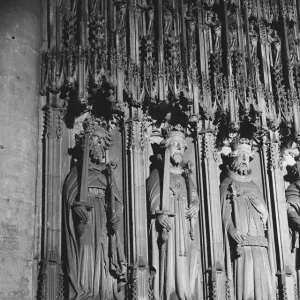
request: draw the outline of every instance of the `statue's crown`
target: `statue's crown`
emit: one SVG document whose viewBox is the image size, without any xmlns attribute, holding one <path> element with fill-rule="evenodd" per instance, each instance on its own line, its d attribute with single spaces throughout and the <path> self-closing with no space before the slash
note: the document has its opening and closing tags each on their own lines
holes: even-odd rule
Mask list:
<svg viewBox="0 0 300 300">
<path fill-rule="evenodd" d="M 231 147 L 232 151 L 241 150 L 246 150 L 251 151 L 252 149 L 252 141 L 246 138 L 240 138 L 238 137 L 234 139 L 233 140 L 231 143 Z"/>
<path fill-rule="evenodd" d="M 88 116 L 83 122 L 83 132 L 80 133 L 80 135 L 77 135 L 76 142 L 77 144 L 82 146 L 84 144 L 84 140 L 85 138 L 84 134 L 89 134 L 90 136 L 95 135 L 103 139 L 103 146 L 105 150 L 108 150 L 113 144 L 113 140 L 111 134 L 106 128 L 105 120 L 104 122 L 101 118 L 97 118 L 93 116 Z"/>
<path fill-rule="evenodd" d="M 95 116 L 87 116 L 85 120 L 83 122 L 83 128 L 85 133 L 89 133 L 89 134 L 93 132 L 98 129 L 103 130 L 104 130 L 106 124 L 105 123 L 102 119 L 94 117 Z"/>
<path fill-rule="evenodd" d="M 183 128 L 181 124 L 176 124 L 178 125 L 172 126 L 170 125 L 165 131 L 165 138 L 178 137 L 182 137 L 180 138 L 185 139 L 186 131 L 184 127 Z"/>
</svg>

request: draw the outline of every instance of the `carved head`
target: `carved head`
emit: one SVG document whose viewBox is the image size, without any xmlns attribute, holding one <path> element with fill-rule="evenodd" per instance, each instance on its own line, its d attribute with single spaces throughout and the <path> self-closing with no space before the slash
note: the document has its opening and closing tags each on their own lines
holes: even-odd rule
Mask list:
<svg viewBox="0 0 300 300">
<path fill-rule="evenodd" d="M 236 139 L 232 142 L 231 146 L 232 150 L 230 154 L 231 162 L 229 166 L 231 170 L 235 171 L 236 172 L 241 175 L 248 175 L 250 172 L 250 162 L 253 158 L 254 155 L 252 151 L 252 147 L 250 139 L 242 138 L 240 139 Z"/>
<path fill-rule="evenodd" d="M 183 160 L 183 156 L 185 151 L 187 147 L 186 144 L 185 139 L 180 136 L 173 136 L 170 140 L 168 146 L 170 153 L 170 160 L 172 164 L 172 165 L 179 166 L 180 164 Z"/>
<path fill-rule="evenodd" d="M 104 129 L 105 128 L 97 127 L 92 133 L 90 137 L 90 142 L 89 147 L 90 151 L 89 152 L 91 161 L 94 163 L 99 164 L 101 163 L 105 156 L 105 150 L 109 149 L 111 146 L 113 141 L 111 136 L 109 132 Z"/>
<path fill-rule="evenodd" d="M 284 163 L 286 166 L 287 176 L 287 180 L 289 181 L 293 181 L 299 178 L 300 170 L 300 153 L 298 147 L 298 137 L 297 135 L 296 140 L 296 141 L 292 140 L 288 140 L 283 143 L 283 146 L 281 150 L 282 155 L 284 159 Z"/>
<path fill-rule="evenodd" d="M 170 156 L 170 160 L 171 164 L 178 167 L 180 165 L 183 160 L 183 156 L 186 149 L 187 149 L 187 145 L 185 140 L 185 136 L 184 129 L 179 125 L 177 125 L 171 130 L 166 134 L 166 137 L 162 144 L 164 147 L 168 148 Z"/>
</svg>

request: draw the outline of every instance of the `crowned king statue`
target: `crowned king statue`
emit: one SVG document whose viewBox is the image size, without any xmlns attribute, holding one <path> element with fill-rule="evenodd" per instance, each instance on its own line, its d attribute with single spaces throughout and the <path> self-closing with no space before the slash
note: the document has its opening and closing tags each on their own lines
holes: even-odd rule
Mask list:
<svg viewBox="0 0 300 300">
<path fill-rule="evenodd" d="M 288 187 L 286 191 L 287 211 L 290 230 L 291 245 L 292 255 L 293 262 L 295 269 L 294 275 L 297 281 L 297 287 L 299 290 L 300 284 L 300 242 L 299 238 L 300 228 L 300 172 L 300 159 L 299 152 L 297 149 L 297 154 L 295 157 L 296 164 L 293 166 L 292 170 L 296 176 L 294 181 Z"/>
<path fill-rule="evenodd" d="M 253 157 L 251 141 L 245 138 L 236 138 L 231 145 L 231 152 L 228 157 L 228 164 L 226 177 L 221 184 L 220 189 L 225 247 L 226 268 L 228 280 L 231 288 L 232 299 L 239 300 L 271 300 L 276 299 L 275 278 L 272 274 L 268 253 L 268 238 L 267 234 L 268 214 L 267 208 L 263 196 L 258 187 L 252 180 L 251 176 L 250 161 Z"/>
<path fill-rule="evenodd" d="M 84 149 L 83 160 L 73 167 L 65 180 L 63 196 L 64 212 L 64 255 L 66 263 L 66 270 L 68 277 L 68 300 L 103 300 L 124 299 L 123 290 L 126 266 L 118 232 L 118 224 L 121 218 L 123 207 L 121 195 L 118 191 L 113 175 L 113 170 L 115 166 L 111 163 L 107 165 L 103 162 L 105 155 L 105 150 L 111 146 L 112 139 L 109 133 L 103 128 L 89 120 L 85 123 L 87 127 L 84 142 Z"/>
<path fill-rule="evenodd" d="M 149 239 L 151 247 L 151 264 L 155 269 L 156 273 L 153 287 L 155 299 L 172 300 L 182 300 L 203 299 L 202 292 L 202 268 L 201 266 L 198 217 L 199 205 L 199 198 L 195 187 L 191 179 L 191 167 L 189 163 L 184 163 L 182 158 L 187 147 L 184 130 L 179 124 L 168 131 L 162 144 L 165 150 L 163 169 L 154 169 L 151 173 L 147 181 L 147 192 L 151 216 L 150 235 Z"/>
</svg>

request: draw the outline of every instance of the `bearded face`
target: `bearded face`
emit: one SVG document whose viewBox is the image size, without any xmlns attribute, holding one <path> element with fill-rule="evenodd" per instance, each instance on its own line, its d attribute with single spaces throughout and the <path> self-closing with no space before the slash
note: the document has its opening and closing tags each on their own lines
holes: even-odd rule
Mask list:
<svg viewBox="0 0 300 300">
<path fill-rule="evenodd" d="M 96 164 L 100 164 L 102 161 L 105 155 L 105 153 L 103 145 L 103 138 L 100 136 L 96 134 L 95 134 L 91 136 L 90 149 L 90 157 L 92 162 Z"/>
<path fill-rule="evenodd" d="M 250 155 L 251 155 L 248 151 L 242 150 L 241 150 L 237 152 L 237 155 L 233 160 L 230 166 L 230 170 L 231 169 L 239 174 L 244 176 L 249 174 L 250 172 Z"/>
<path fill-rule="evenodd" d="M 173 166 L 179 166 L 183 159 L 184 152 L 186 148 L 186 147 L 185 143 L 183 139 L 179 137 L 173 137 L 168 146 L 170 153 L 170 160 Z"/>
</svg>

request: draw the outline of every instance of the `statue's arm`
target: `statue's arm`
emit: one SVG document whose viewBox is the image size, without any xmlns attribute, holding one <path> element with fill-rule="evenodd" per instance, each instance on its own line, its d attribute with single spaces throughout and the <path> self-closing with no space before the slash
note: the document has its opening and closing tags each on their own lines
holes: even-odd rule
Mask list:
<svg viewBox="0 0 300 300">
<path fill-rule="evenodd" d="M 232 217 L 232 206 L 228 199 L 224 199 L 224 201 L 227 202 L 223 204 L 226 206 L 223 208 L 223 223 L 225 231 L 237 244 L 243 244 L 243 239 L 240 232 L 238 231 L 233 222 Z"/>
<path fill-rule="evenodd" d="M 229 199 L 230 195 L 229 191 L 228 190 L 229 185 L 225 183 L 221 183 L 220 188 L 221 203 L 222 215 L 222 219 L 223 227 L 227 233 L 229 227 L 234 227 L 234 222 L 233 224 L 231 213 L 232 215 L 232 209 L 231 204 Z"/>
<path fill-rule="evenodd" d="M 123 213 L 123 201 L 122 196 L 119 190 L 115 180 L 115 177 L 113 177 L 113 182 L 115 197 L 115 210 L 117 215 L 122 215 Z"/>
<path fill-rule="evenodd" d="M 227 201 L 224 205 L 225 206 L 222 213 L 223 223 L 226 232 L 228 232 L 231 228 L 235 228 L 232 218 L 232 208 L 230 203 L 229 202 L 228 204 L 228 200 L 224 199 L 224 201 Z"/>
<path fill-rule="evenodd" d="M 232 209 L 231 196 L 232 196 L 228 189 L 229 185 L 227 184 L 221 184 L 220 189 L 221 200 L 222 208 L 222 215 L 223 227 L 226 235 L 227 233 L 236 243 L 241 244 L 243 243 L 242 237 L 240 233 L 235 226 L 232 217 L 233 210 Z"/>
<path fill-rule="evenodd" d="M 76 215 L 83 223 L 87 223 L 88 219 L 88 215 L 87 211 L 86 206 L 85 207 L 86 202 L 78 202 L 77 198 L 78 194 L 78 170 L 79 166 L 75 165 L 70 171 L 66 178 L 63 189 L 63 198 L 66 203 L 66 208 L 71 211 L 69 212 L 72 216 L 72 213 Z"/>
<path fill-rule="evenodd" d="M 151 217 L 156 217 L 156 210 L 158 210 L 160 205 L 160 186 L 159 173 L 157 169 L 156 169 L 151 172 L 151 173 L 146 183 L 146 188 L 148 203 Z"/>
<path fill-rule="evenodd" d="M 119 197 L 115 197 L 115 211 L 116 219 L 116 223 L 119 223 L 122 217 L 123 213 L 123 203 L 117 198 Z"/>
</svg>

